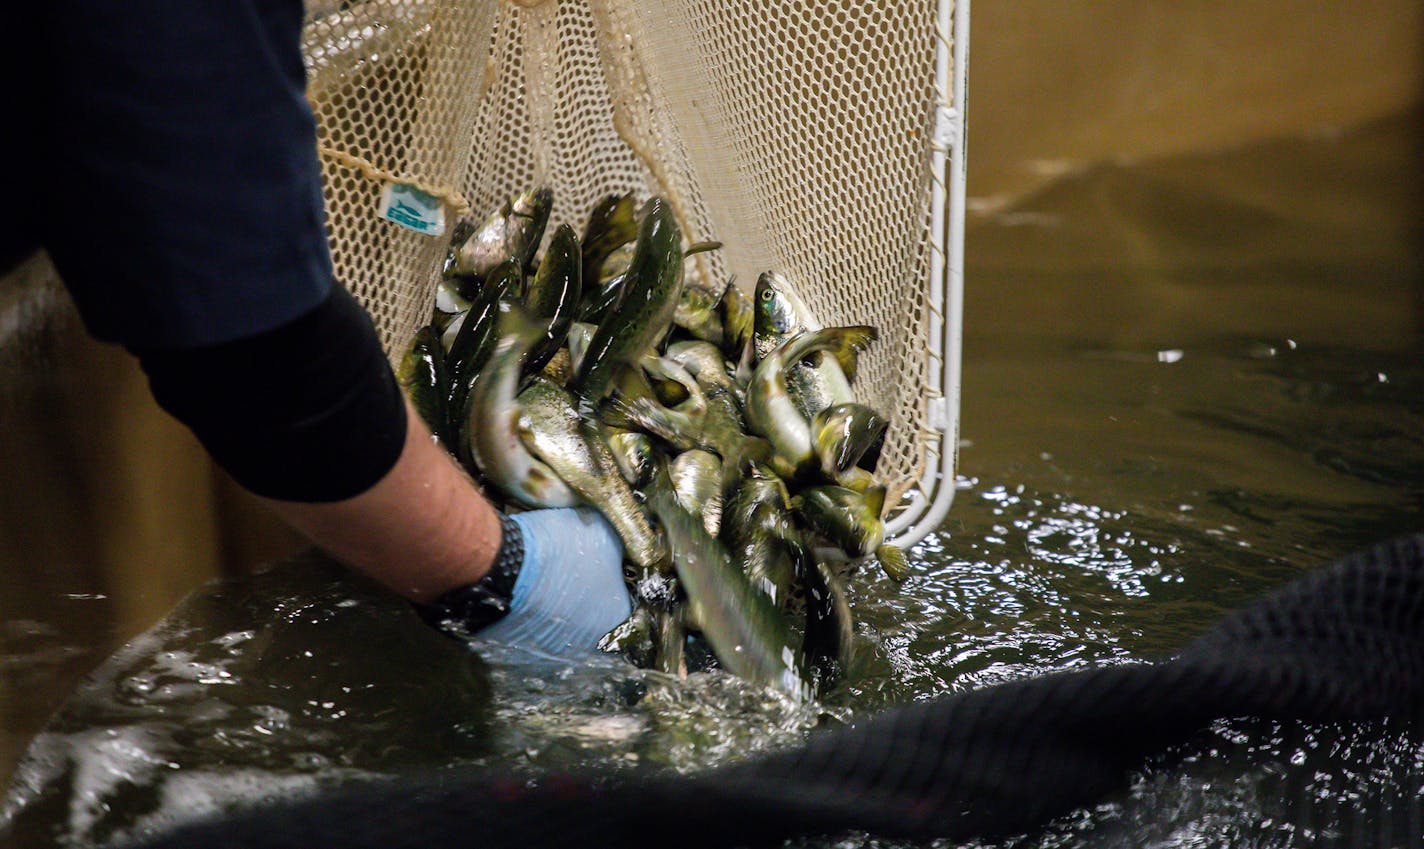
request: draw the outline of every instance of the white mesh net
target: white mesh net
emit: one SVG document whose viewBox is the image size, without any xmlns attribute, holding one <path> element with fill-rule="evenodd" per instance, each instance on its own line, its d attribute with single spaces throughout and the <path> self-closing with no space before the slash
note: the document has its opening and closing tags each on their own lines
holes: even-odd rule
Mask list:
<svg viewBox="0 0 1424 849">
<path fill-rule="evenodd" d="M 892 418 L 878 470 L 896 497 L 916 482 L 925 462 L 926 330 L 930 269 L 931 138 L 939 94 L 935 86 L 936 8 L 923 0 L 801 0 L 498 0 L 370 0 L 312 6 L 304 44 L 325 169 L 328 224 L 337 275 L 371 310 L 393 357 L 428 318 L 447 241 L 400 228 L 376 215 L 383 180 L 396 178 L 483 216 L 513 194 L 538 185 L 554 189 L 553 223 L 568 221 L 579 231 L 597 199 L 612 192 L 667 196 L 689 241 L 719 239 L 723 250 L 697 255 L 691 279 L 708 286 L 732 276 L 749 291 L 761 270 L 778 269 L 790 280 L 823 325 L 862 323 L 878 326 L 882 339 L 864 355 L 856 386 L 862 399 Z"/>
</svg>

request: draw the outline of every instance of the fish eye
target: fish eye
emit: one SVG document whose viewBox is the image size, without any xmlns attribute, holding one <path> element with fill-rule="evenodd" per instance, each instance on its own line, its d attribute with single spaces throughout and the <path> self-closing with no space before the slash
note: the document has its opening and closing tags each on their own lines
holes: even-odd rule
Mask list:
<svg viewBox="0 0 1424 849">
<path fill-rule="evenodd" d="M 773 296 L 773 292 L 769 289 L 764 289 L 761 294 L 762 300 L 767 301 L 771 300 Z"/>
</svg>

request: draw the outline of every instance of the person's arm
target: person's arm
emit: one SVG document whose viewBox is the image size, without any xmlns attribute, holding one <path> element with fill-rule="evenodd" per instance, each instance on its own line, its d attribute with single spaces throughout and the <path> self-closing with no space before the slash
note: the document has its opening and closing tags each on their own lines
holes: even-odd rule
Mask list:
<svg viewBox="0 0 1424 849">
<path fill-rule="evenodd" d="M 335 281 L 326 241 L 314 116 L 305 95 L 300 0 L 233 0 L 221 3 L 144 0 L 109 5 L 57 0 L 29 9 L 39 68 L 35 114 L 24 124 L 54 168 L 40 167 L 45 189 L 28 195 L 29 214 L 92 334 L 136 353 L 160 405 L 193 430 L 219 465 L 250 491 L 267 499 L 317 545 L 417 602 L 429 621 L 478 629 L 498 619 L 500 637 L 547 649 L 587 648 L 628 613 L 619 542 L 602 519 L 574 510 L 535 511 L 501 518 L 410 413 L 368 315 Z M 93 222 L 76 220 L 78 202 L 100 213 Z"/>
<path fill-rule="evenodd" d="M 589 648 L 631 613 L 631 603 L 622 583 L 622 546 L 608 523 L 593 510 L 536 510 L 502 518 L 432 435 L 411 404 L 406 401 L 407 433 L 403 449 L 393 468 L 365 493 L 328 504 L 264 499 L 280 516 L 328 553 L 417 603 L 430 624 L 465 633 L 473 631 L 494 639 L 557 654 Z M 469 589 L 481 586 L 496 561 L 504 562 L 509 585 L 507 614 L 484 625 L 489 611 L 470 608 Z M 488 590 L 476 594 L 476 608 L 483 608 L 488 601 Z M 509 552 L 509 531 L 519 536 L 517 552 Z"/>
<path fill-rule="evenodd" d="M 407 429 L 404 446 L 393 468 L 373 486 L 354 497 L 323 503 L 264 499 L 283 519 L 331 555 L 418 603 L 430 603 L 452 589 L 477 582 L 487 574 L 501 545 L 499 515 L 441 445 L 434 441 L 427 426 L 407 401 Z"/>
<path fill-rule="evenodd" d="M 367 313 L 339 287 L 315 309 L 270 331 L 210 347 L 136 350 L 159 404 L 191 428 L 219 464 L 326 552 L 416 602 L 428 622 L 457 634 L 479 633 L 553 653 L 592 648 L 599 638 L 631 613 L 622 573 L 622 545 L 604 518 L 589 510 L 534 510 L 507 517 L 496 511 L 428 429 L 397 385 Z"/>
</svg>

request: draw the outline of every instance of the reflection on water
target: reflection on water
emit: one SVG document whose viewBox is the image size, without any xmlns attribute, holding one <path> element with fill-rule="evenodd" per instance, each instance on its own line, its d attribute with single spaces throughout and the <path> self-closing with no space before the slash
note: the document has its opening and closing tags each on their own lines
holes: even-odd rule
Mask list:
<svg viewBox="0 0 1424 849">
<path fill-rule="evenodd" d="M 1424 360 L 1413 123 L 1400 120 L 1335 139 L 1297 140 L 1205 159 L 1084 172 L 971 232 L 961 475 L 957 501 L 943 528 L 912 551 L 917 573 L 900 588 L 868 569 L 852 581 L 860 650 L 844 684 L 818 705 L 798 706 L 719 673 L 679 682 L 605 658 L 571 666 L 480 647 L 481 661 L 423 626 L 400 602 L 309 560 L 205 590 L 95 673 L 34 743 L 3 808 L 14 846 L 62 836 L 81 842 L 343 778 L 466 763 L 527 772 L 574 765 L 700 767 L 794 741 L 815 727 L 886 706 L 1054 670 L 1166 655 L 1231 609 L 1319 564 L 1385 537 L 1418 529 L 1424 506 Z M 1006 845 L 1015 847 L 1162 846 L 1298 846 L 1410 834 L 1391 793 L 1419 791 L 1424 748 L 1416 731 L 1396 726 L 1284 727 L 1237 721 L 1220 724 L 1146 766 L 1119 796 Z M 78 618 L 109 603 L 100 589 L 37 583 L 43 615 L 5 623 L 0 686 L 13 687 L 95 644 Z M 853 836 L 845 846 L 885 845 Z"/>
</svg>

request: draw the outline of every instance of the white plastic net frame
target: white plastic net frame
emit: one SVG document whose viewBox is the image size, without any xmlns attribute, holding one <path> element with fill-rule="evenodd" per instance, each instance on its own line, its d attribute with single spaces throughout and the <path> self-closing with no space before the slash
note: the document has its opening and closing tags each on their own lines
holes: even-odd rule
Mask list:
<svg viewBox="0 0 1424 849">
<path fill-rule="evenodd" d="M 938 524 L 952 499 L 958 428 L 960 291 L 962 286 L 964 87 L 969 1 L 859 0 L 359 0 L 312 5 L 304 40 L 324 171 L 328 228 L 336 274 L 370 310 L 394 360 L 429 317 L 448 237 L 428 237 L 378 217 L 378 202 L 385 181 L 405 182 L 446 200 L 447 215 L 481 218 L 513 194 L 538 185 L 554 189 L 553 220 L 581 228 L 596 200 L 616 192 L 669 198 L 688 242 L 717 239 L 725 248 L 691 259 L 689 284 L 715 287 L 732 276 L 748 291 L 765 268 L 783 272 L 823 325 L 872 324 L 881 337 L 861 358 L 856 395 L 891 418 L 877 472 L 900 504 L 887 526 L 894 542 L 909 546 Z"/>
</svg>

